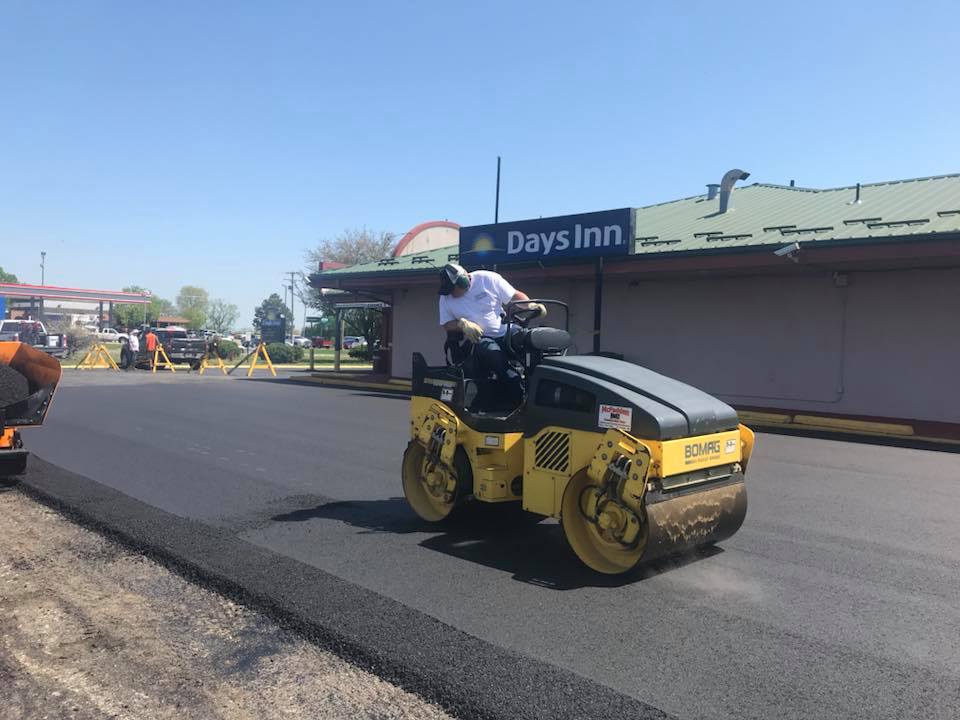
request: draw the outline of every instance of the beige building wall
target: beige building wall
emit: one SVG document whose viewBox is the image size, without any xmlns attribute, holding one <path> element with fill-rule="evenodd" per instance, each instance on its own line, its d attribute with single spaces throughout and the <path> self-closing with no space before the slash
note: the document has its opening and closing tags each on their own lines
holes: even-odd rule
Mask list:
<svg viewBox="0 0 960 720">
<path fill-rule="evenodd" d="M 830 275 L 741 277 L 659 281 L 622 279 L 610 276 L 606 279 L 602 324 L 602 350 L 624 353 L 626 359 L 695 385 L 736 405 L 960 423 L 960 331 L 960 269 L 885 272 L 852 272 L 847 287 L 837 287 Z M 438 326 L 436 289 L 428 287 L 396 291 L 394 315 L 394 375 L 409 378 L 411 352 L 422 351 L 430 363 L 442 364 L 443 331 Z M 586 353 L 592 350 L 593 288 L 591 281 L 518 282 L 530 296 L 550 297 L 571 303 L 571 330 L 577 352 Z"/>
</svg>

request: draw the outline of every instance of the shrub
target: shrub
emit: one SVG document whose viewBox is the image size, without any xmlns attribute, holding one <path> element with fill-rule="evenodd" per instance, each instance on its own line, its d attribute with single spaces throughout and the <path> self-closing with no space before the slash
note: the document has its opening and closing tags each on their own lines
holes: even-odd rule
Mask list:
<svg viewBox="0 0 960 720">
<path fill-rule="evenodd" d="M 234 359 L 239 357 L 242 352 L 242 348 L 236 342 L 224 340 L 218 344 L 218 353 L 220 358 L 225 359 Z"/>
<path fill-rule="evenodd" d="M 356 347 L 347 350 L 350 357 L 368 362 L 372 361 L 374 353 L 376 349 L 372 346 L 368 345 Z"/>
<path fill-rule="evenodd" d="M 295 346 L 291 346 L 284 343 L 272 343 L 267 346 L 267 351 L 271 359 L 275 363 L 288 363 L 299 362 L 303 357 L 304 353 L 303 348 Z"/>
</svg>

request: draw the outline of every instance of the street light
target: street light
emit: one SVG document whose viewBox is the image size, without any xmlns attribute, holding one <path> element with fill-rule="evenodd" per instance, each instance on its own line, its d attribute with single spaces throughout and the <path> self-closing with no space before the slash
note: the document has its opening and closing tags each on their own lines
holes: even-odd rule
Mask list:
<svg viewBox="0 0 960 720">
<path fill-rule="evenodd" d="M 45 285 L 45 259 L 46 253 L 45 251 L 41 251 L 41 285 Z"/>
</svg>

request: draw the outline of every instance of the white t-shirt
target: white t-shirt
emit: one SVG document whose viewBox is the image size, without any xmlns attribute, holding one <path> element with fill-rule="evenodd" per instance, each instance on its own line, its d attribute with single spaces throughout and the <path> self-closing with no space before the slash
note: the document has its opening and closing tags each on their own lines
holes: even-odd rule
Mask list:
<svg viewBox="0 0 960 720">
<path fill-rule="evenodd" d="M 500 321 L 503 305 L 511 300 L 516 293 L 515 288 L 499 274 L 491 271 L 479 270 L 470 273 L 471 285 L 463 296 L 455 298 L 451 295 L 441 295 L 439 299 L 439 317 L 441 325 L 462 318 L 468 319 L 482 327 L 484 337 L 499 337 L 504 334 L 505 328 Z"/>
<path fill-rule="evenodd" d="M 139 340 L 138 336 L 134 334 L 130 334 L 128 341 L 130 350 L 135 353 L 139 351 Z"/>
</svg>

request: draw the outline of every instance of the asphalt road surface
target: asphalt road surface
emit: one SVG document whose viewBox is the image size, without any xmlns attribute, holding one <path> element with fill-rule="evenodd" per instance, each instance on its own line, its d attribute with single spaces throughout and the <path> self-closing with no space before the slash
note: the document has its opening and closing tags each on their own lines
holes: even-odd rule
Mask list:
<svg viewBox="0 0 960 720">
<path fill-rule="evenodd" d="M 227 529 L 250 542 L 314 566 L 396 600 L 487 641 L 562 667 L 682 718 L 954 718 L 960 701 L 960 454 L 762 434 L 748 474 L 749 511 L 743 530 L 712 553 L 682 562 L 661 564 L 629 579 L 598 577 L 581 568 L 552 521 L 519 530 L 473 527 L 440 533 L 416 519 L 401 498 L 399 467 L 409 428 L 406 398 L 257 380 L 68 372 L 44 430 L 23 435 L 38 456 L 170 512 Z"/>
</svg>

